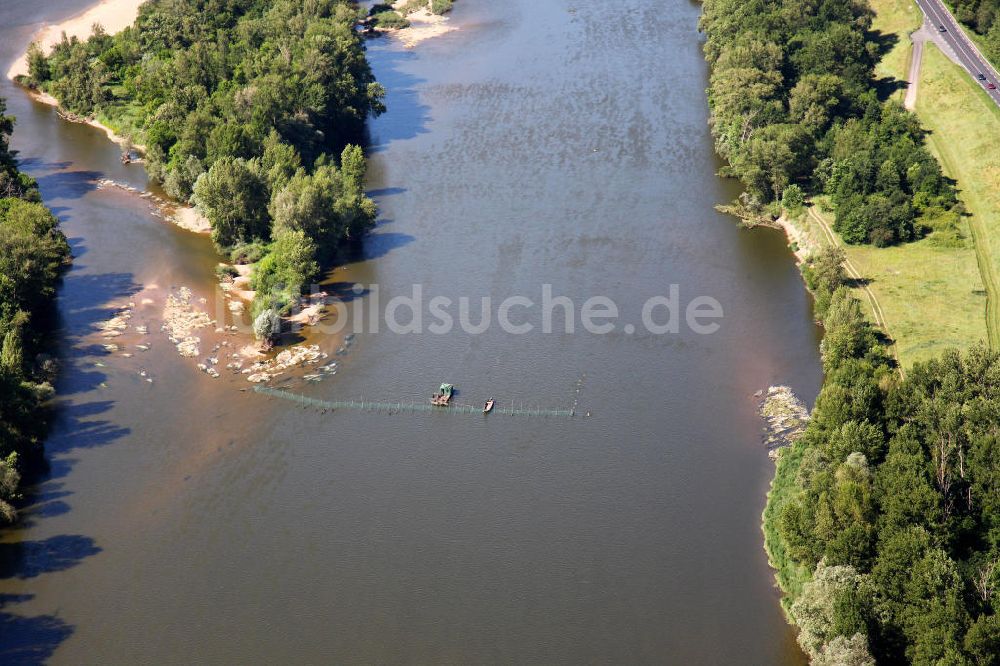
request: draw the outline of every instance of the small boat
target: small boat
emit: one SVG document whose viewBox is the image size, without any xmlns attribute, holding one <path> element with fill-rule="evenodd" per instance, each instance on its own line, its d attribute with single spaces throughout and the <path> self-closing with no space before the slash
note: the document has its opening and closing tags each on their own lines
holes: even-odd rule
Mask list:
<svg viewBox="0 0 1000 666">
<path fill-rule="evenodd" d="M 443 383 L 439 386 L 439 391 L 432 396 L 431 403 L 436 406 L 446 406 L 449 404 L 454 392 L 454 388 L 453 384 Z"/>
<path fill-rule="evenodd" d="M 485 404 L 483 410 L 483 414 L 487 414 L 491 412 L 493 408 L 495 403 L 494 398 L 491 397 Z"/>
</svg>

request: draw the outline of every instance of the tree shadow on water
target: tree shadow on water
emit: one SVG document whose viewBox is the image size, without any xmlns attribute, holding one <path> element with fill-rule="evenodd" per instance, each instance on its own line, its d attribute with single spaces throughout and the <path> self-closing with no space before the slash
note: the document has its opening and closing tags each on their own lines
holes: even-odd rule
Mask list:
<svg viewBox="0 0 1000 666">
<path fill-rule="evenodd" d="M 385 232 L 383 233 L 373 233 L 366 236 L 360 246 L 352 248 L 346 257 L 348 263 L 352 263 L 380 258 L 385 256 L 394 250 L 412 243 L 416 238 L 409 234 L 394 232 Z"/>
<path fill-rule="evenodd" d="M 73 627 L 57 617 L 49 615 L 28 617 L 4 612 L 4 608 L 11 604 L 30 601 L 34 595 L 0 594 L 0 663 L 7 664 L 30 665 L 46 663 L 50 659 L 56 648 L 72 634 Z"/>
<path fill-rule="evenodd" d="M 31 579 L 44 574 L 67 570 L 78 564 L 84 559 L 101 552 L 92 538 L 82 535 L 59 535 L 36 541 L 24 541 L 5 543 L 0 543 L 0 579 Z"/>
<path fill-rule="evenodd" d="M 102 419 L 93 420 L 86 418 L 109 410 L 114 406 L 114 401 L 94 401 L 86 403 L 59 404 L 54 426 L 46 443 L 46 451 L 51 454 L 64 454 L 74 450 L 98 448 L 130 434 L 129 428 L 116 425 L 110 421 Z"/>
<path fill-rule="evenodd" d="M 104 176 L 100 172 L 88 170 L 78 170 L 74 171 L 56 171 L 36 177 L 40 191 L 45 200 L 56 199 L 80 199 L 88 193 L 97 189 L 97 181 Z"/>
<path fill-rule="evenodd" d="M 403 187 L 385 187 L 377 189 L 366 191 L 367 196 L 375 199 L 402 194 L 408 191 L 408 189 Z"/>
<path fill-rule="evenodd" d="M 70 247 L 72 257 L 74 261 L 78 261 L 81 258 L 88 252 L 88 248 L 86 247 L 84 238 L 80 237 L 68 237 L 67 241 Z M 63 221 L 63 218 L 60 212 L 57 212 L 58 209 L 66 210 L 61 207 L 56 207 L 51 209 L 53 213 Z"/>
<path fill-rule="evenodd" d="M 29 173 L 34 172 L 63 170 L 68 169 L 73 163 L 67 160 L 59 161 L 54 161 L 48 162 L 41 158 L 37 157 L 28 157 L 23 159 L 18 160 L 18 165 L 20 170 Z"/>
<path fill-rule="evenodd" d="M 106 354 L 101 341 L 95 338 L 99 324 L 108 320 L 116 314 L 121 306 L 142 289 L 130 273 L 78 274 L 75 270 L 64 278 L 59 294 L 59 316 L 58 347 L 64 367 L 57 383 L 57 395 L 60 399 L 95 389 L 107 380 L 106 374 L 94 368 L 100 367 L 85 361 L 90 358 L 102 357 Z"/>
<path fill-rule="evenodd" d="M 362 285 L 361 289 L 355 289 L 355 283 L 344 281 L 335 281 L 322 284 L 323 289 L 336 300 L 345 303 L 349 303 L 356 299 L 365 297 L 369 295 L 370 289 Z"/>
<path fill-rule="evenodd" d="M 385 102 L 388 112 L 376 119 L 370 120 L 366 125 L 368 152 L 375 153 L 385 150 L 391 142 L 413 138 L 428 131 L 426 126 L 430 119 L 430 108 L 421 102 L 418 88 L 425 80 L 403 71 L 402 65 L 419 57 L 413 51 L 401 50 L 388 43 L 381 43 L 368 49 L 368 56 L 377 79 L 387 90 Z"/>
</svg>

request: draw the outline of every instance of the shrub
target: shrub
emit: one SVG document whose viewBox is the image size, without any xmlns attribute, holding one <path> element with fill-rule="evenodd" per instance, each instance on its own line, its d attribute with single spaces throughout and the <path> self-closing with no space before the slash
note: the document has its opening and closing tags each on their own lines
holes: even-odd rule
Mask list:
<svg viewBox="0 0 1000 666">
<path fill-rule="evenodd" d="M 785 188 L 782 197 L 782 206 L 790 215 L 798 215 L 805 203 L 805 196 L 800 186 L 793 184 Z"/>
<path fill-rule="evenodd" d="M 405 4 L 401 6 L 399 10 L 404 16 L 414 12 L 419 11 L 428 7 L 428 0 L 408 0 Z"/>
<path fill-rule="evenodd" d="M 268 246 L 262 242 L 257 241 L 255 242 L 237 244 L 229 253 L 230 260 L 236 264 L 254 264 L 261 260 L 268 252 Z"/>
<path fill-rule="evenodd" d="M 266 309 L 255 318 L 253 326 L 254 337 L 263 342 L 270 343 L 277 339 L 280 335 L 281 321 L 277 312 L 272 309 Z"/>
<path fill-rule="evenodd" d="M 238 276 L 239 272 L 232 266 L 227 264 L 219 264 L 216 268 L 215 272 L 217 277 L 221 280 L 228 281 Z"/>
<path fill-rule="evenodd" d="M 377 27 L 385 29 L 400 29 L 408 27 L 410 23 L 404 16 L 393 10 L 389 10 L 373 14 L 373 18 Z"/>
</svg>

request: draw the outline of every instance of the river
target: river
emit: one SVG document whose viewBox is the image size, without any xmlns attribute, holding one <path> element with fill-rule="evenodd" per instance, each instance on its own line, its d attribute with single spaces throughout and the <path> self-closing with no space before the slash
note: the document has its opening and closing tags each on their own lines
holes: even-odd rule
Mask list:
<svg viewBox="0 0 1000 666">
<path fill-rule="evenodd" d="M 715 298 L 725 311 L 717 333 L 607 333 L 485 332 L 411 335 L 364 330 L 339 362 L 337 375 L 289 389 L 322 400 L 424 401 L 441 380 L 457 384 L 461 400 L 578 410 L 575 418 L 315 410 L 247 391 L 243 379 L 211 379 L 177 354 L 157 325 L 162 295 L 179 284 L 212 301 L 216 255 L 206 239 L 163 222 L 136 194 L 95 186 L 102 177 L 147 188 L 141 166 L 119 164 L 119 149 L 93 128 L 67 123 L 5 81 L 0 89 L 17 121 L 13 144 L 70 238 L 76 260 L 59 293 L 63 366 L 46 473 L 28 488 L 22 524 L 0 535 L 0 661 L 67 663 L 804 663 L 782 614 L 762 546 L 760 517 L 773 468 L 762 443 L 753 393 L 774 383 L 786 383 L 811 404 L 822 379 L 810 302 L 781 233 L 743 230 L 712 207 L 735 196 L 734 186 L 720 179 L 707 124 L 707 73 L 696 28 L 700 5 L 696 2 L 460 0 L 452 20 L 460 29 L 407 51 L 389 39 L 370 42 L 372 68 L 387 87 L 389 112 L 371 123 L 369 190 L 380 206 L 380 223 L 358 256 L 329 276 L 333 287 L 366 286 L 361 306 L 407 294 L 419 283 L 426 297 L 541 297 L 543 285 L 579 304 L 593 295 L 609 296 L 633 323 L 647 300 L 678 287 L 682 304 L 700 295 Z M 13 61 L 39 23 L 78 14 L 88 0 L 12 0 L 0 6 L 0 61 Z M 138 300 L 133 321 L 149 323 L 148 352 L 106 355 L 93 329 L 123 303 Z"/>
</svg>

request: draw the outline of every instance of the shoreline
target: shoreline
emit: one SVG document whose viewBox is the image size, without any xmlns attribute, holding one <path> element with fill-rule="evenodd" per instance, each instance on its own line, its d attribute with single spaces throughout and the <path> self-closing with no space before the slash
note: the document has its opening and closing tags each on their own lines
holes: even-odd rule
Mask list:
<svg viewBox="0 0 1000 666">
<path fill-rule="evenodd" d="M 784 232 L 789 247 L 796 259 L 797 266 L 801 267 L 812 253 L 817 249 L 815 243 L 802 228 L 783 214 L 778 219 L 774 221 L 774 228 L 782 230 Z"/>
<path fill-rule="evenodd" d="M 39 89 L 28 87 L 15 80 L 13 81 L 33 99 L 40 103 L 54 107 L 66 121 L 91 126 L 104 132 L 109 140 L 123 146 L 130 142 L 124 137 L 118 134 L 111 128 L 92 117 L 69 116 L 62 108 L 57 98 Z M 130 147 L 141 153 L 145 154 L 145 146 L 132 143 Z"/>
<path fill-rule="evenodd" d="M 140 6 L 147 0 L 102 0 L 78 14 L 56 24 L 47 24 L 33 34 L 30 43 L 37 42 L 47 54 L 61 39 L 62 34 L 84 40 L 92 34 L 92 25 L 99 23 L 110 36 L 135 23 Z M 28 75 L 27 46 L 24 52 L 13 62 L 6 74 L 9 79 L 14 80 L 17 76 Z"/>
<path fill-rule="evenodd" d="M 427 40 L 437 37 L 459 29 L 455 26 L 450 25 L 450 17 L 445 14 L 440 15 L 431 13 L 426 7 L 422 9 L 405 15 L 405 17 L 410 23 L 409 27 L 386 30 L 378 30 L 381 34 L 390 36 L 401 42 L 404 48 L 410 49 Z M 399 12 L 406 4 L 406 0 L 398 0 L 391 5 Z"/>
<path fill-rule="evenodd" d="M 27 49 L 32 43 L 38 43 L 47 55 L 61 39 L 63 34 L 83 40 L 92 35 L 92 24 L 99 23 L 110 36 L 130 26 L 136 21 L 140 7 L 147 0 L 103 0 L 97 4 L 59 23 L 45 25 L 33 35 L 28 45 L 7 71 L 6 76 L 28 94 L 34 101 L 53 107 L 66 121 L 84 124 L 104 132 L 108 140 L 121 146 L 126 145 L 145 155 L 145 146 L 131 142 L 95 118 L 73 117 L 65 115 L 58 99 L 46 92 L 21 84 L 17 77 L 28 76 Z M 179 202 L 172 202 L 173 214 L 164 216 L 171 223 L 190 232 L 209 235 L 211 227 L 207 219 L 193 207 Z"/>
</svg>

